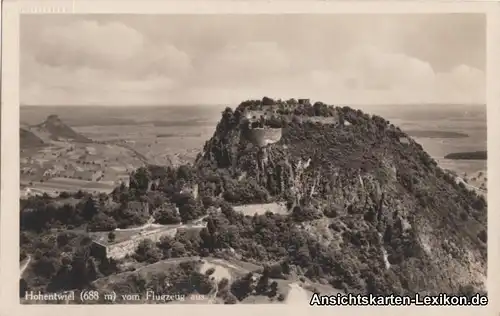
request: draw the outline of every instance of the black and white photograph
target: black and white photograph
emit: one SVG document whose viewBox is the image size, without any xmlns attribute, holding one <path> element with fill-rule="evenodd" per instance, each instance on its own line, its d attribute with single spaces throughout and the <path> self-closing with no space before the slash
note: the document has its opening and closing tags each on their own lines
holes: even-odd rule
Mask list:
<svg viewBox="0 0 500 316">
<path fill-rule="evenodd" d="M 48 14 L 22 15 L 19 20 L 20 179 L 19 298 L 21 304 L 234 304 L 346 305 L 341 297 L 368 297 L 452 295 L 487 303 L 487 204 L 486 15 L 481 13 L 305 14 Z"/>
</svg>

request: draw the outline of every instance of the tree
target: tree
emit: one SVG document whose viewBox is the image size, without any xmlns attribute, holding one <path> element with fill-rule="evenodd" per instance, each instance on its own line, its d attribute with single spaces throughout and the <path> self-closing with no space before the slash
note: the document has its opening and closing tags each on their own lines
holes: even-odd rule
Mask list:
<svg viewBox="0 0 500 316">
<path fill-rule="evenodd" d="M 215 268 L 211 267 L 213 268 L 209 268 L 206 272 L 205 270 L 205 275 L 210 276 L 215 272 Z"/>
<path fill-rule="evenodd" d="M 188 165 L 181 165 L 177 170 L 177 177 L 178 179 L 182 179 L 186 181 L 188 181 L 192 180 L 193 176 L 193 172 L 192 168 Z"/>
<path fill-rule="evenodd" d="M 178 241 L 174 241 L 172 245 L 172 252 L 171 250 L 172 257 L 176 257 L 175 258 L 184 256 L 186 253 L 186 248 L 183 244 Z"/>
<path fill-rule="evenodd" d="M 70 264 L 71 268 L 71 274 L 72 286 L 76 288 L 82 288 L 86 286 L 91 282 L 97 278 L 97 271 L 95 271 L 95 264 L 90 256 L 90 249 L 89 244 L 83 244 L 75 253 Z"/>
<path fill-rule="evenodd" d="M 275 297 L 277 295 L 278 287 L 278 283 L 275 281 L 274 281 L 270 284 L 269 297 Z"/>
<path fill-rule="evenodd" d="M 290 274 L 290 266 L 288 260 L 289 259 L 286 259 L 280 263 L 281 269 L 282 267 L 282 272 L 285 274 Z"/>
<path fill-rule="evenodd" d="M 310 207 L 295 206 L 292 211 L 292 216 L 295 221 L 300 222 L 312 220 L 320 218 L 321 216 L 316 210 Z"/>
<path fill-rule="evenodd" d="M 154 263 L 162 259 L 162 253 L 160 250 L 153 241 L 149 239 L 145 239 L 140 242 L 134 254 L 134 257 L 137 261 L 142 262 Z"/>
<path fill-rule="evenodd" d="M 208 208 L 212 206 L 216 206 L 217 203 L 216 198 L 215 198 L 212 196 L 203 196 L 202 199 L 202 203 L 205 208 Z"/>
<path fill-rule="evenodd" d="M 477 288 L 473 285 L 472 284 L 468 284 L 466 285 L 460 285 L 459 287 L 459 291 L 458 291 L 460 295 L 470 298 L 474 297 L 478 293 L 483 292 Z"/>
<path fill-rule="evenodd" d="M 215 243 L 213 239 L 213 235 L 210 234 L 209 230 L 205 227 L 200 231 L 199 235 L 202 242 L 202 244 L 201 244 L 203 248 L 208 250 L 209 252 L 213 252 L 215 248 Z"/>
<path fill-rule="evenodd" d="M 267 293 L 269 284 L 270 276 L 270 267 L 266 265 L 264 268 L 263 272 L 257 283 L 256 288 L 257 295 L 258 294 L 263 294 Z"/>
<path fill-rule="evenodd" d="M 223 291 L 228 289 L 229 284 L 229 280 L 226 278 L 222 278 L 219 282 L 217 287 L 219 291 Z"/>
<path fill-rule="evenodd" d="M 24 249 L 20 249 L 20 261 L 23 261 L 27 256 L 26 251 Z"/>
<path fill-rule="evenodd" d="M 216 222 L 213 217 L 209 217 L 207 221 L 207 229 L 210 235 L 214 236 L 216 234 L 217 230 L 217 226 Z"/>
<path fill-rule="evenodd" d="M 88 197 L 84 203 L 82 213 L 83 218 L 88 221 L 89 221 L 98 213 L 98 209 L 94 200 L 92 196 Z"/>
<path fill-rule="evenodd" d="M 332 205 L 327 205 L 323 211 L 323 213 L 326 217 L 330 218 L 334 218 L 337 217 L 338 213 L 338 208 L 336 206 Z"/>
<path fill-rule="evenodd" d="M 231 293 L 237 297 L 239 301 L 243 300 L 246 297 L 253 291 L 253 274 L 251 273 L 246 274 L 243 278 L 235 280 L 232 284 L 231 287 Z"/>
<path fill-rule="evenodd" d="M 231 292 L 227 292 L 227 293 L 224 298 L 224 304 L 235 304 L 239 301 L 238 300 Z"/>
<path fill-rule="evenodd" d="M 327 116 L 328 114 L 328 106 L 325 104 L 321 102 L 317 102 L 313 104 L 314 115 L 317 116 Z"/>
<path fill-rule="evenodd" d="M 130 178 L 130 188 L 136 189 L 139 192 L 143 193 L 147 191 L 148 189 L 149 183 L 151 180 L 151 175 L 148 169 L 144 167 L 140 167 L 142 168 L 138 168 L 134 173 L 133 172 Z"/>
<path fill-rule="evenodd" d="M 179 211 L 182 222 L 185 223 L 189 221 L 197 218 L 202 214 L 202 210 L 195 199 L 191 197 L 188 198 L 188 199 L 184 201 L 180 201 L 180 203 L 178 203 Z"/>
<path fill-rule="evenodd" d="M 99 213 L 95 216 L 94 216 L 89 224 L 88 229 L 90 231 L 109 231 L 113 230 L 117 228 L 117 224 L 114 218 L 111 217 L 104 213 Z"/>
<path fill-rule="evenodd" d="M 112 231 L 108 233 L 108 240 L 109 242 L 113 242 L 115 240 L 116 236 L 116 234 Z"/>
<path fill-rule="evenodd" d="M 170 204 L 164 204 L 159 208 L 155 211 L 154 215 L 155 221 L 159 223 L 164 225 L 171 224 L 178 224 L 181 222 L 181 218 L 174 205 Z"/>
<path fill-rule="evenodd" d="M 486 229 L 485 231 L 484 229 L 480 231 L 477 236 L 478 236 L 478 237 L 483 243 L 487 243 L 487 234 Z"/>
<path fill-rule="evenodd" d="M 29 288 L 28 289 L 28 285 L 25 279 L 21 278 L 20 280 L 19 293 L 19 297 L 21 298 L 25 297 L 25 295 Z"/>
<path fill-rule="evenodd" d="M 70 194 L 68 192 L 64 191 L 60 193 L 59 196 L 59 197 L 64 199 L 65 198 L 69 198 L 70 196 Z"/>
<path fill-rule="evenodd" d="M 171 257 L 172 257 L 173 248 L 175 243 L 174 239 L 169 236 L 162 236 L 158 242 L 157 247 L 161 250 L 163 254 L 163 258 L 167 259 Z"/>
<path fill-rule="evenodd" d="M 146 223 L 150 217 L 148 213 L 129 208 L 127 203 L 122 203 L 119 207 L 114 213 L 113 211 L 113 216 L 117 222 L 117 226 L 121 228 L 127 227 L 133 225 L 142 225 Z"/>
<path fill-rule="evenodd" d="M 85 194 L 82 190 L 78 190 L 75 194 L 75 198 L 78 199 L 80 199 L 84 197 L 85 195 Z"/>
<path fill-rule="evenodd" d="M 57 258 L 49 257 L 47 257 L 47 254 L 42 254 L 42 257 L 35 261 L 33 265 L 33 268 L 36 274 L 44 277 L 48 279 L 51 279 L 59 269 L 60 268 L 60 264 Z"/>
</svg>

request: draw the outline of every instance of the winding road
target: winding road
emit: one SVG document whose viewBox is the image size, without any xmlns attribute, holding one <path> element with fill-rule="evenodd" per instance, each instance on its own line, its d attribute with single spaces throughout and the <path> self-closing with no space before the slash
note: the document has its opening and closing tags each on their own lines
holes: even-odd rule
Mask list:
<svg viewBox="0 0 500 316">
<path fill-rule="evenodd" d="M 472 185 L 468 183 L 463 179 L 460 177 L 456 177 L 456 181 L 459 183 L 463 183 L 468 189 L 473 190 L 480 194 L 485 195 L 487 194 L 487 191 Z"/>
<path fill-rule="evenodd" d="M 131 231 L 142 230 L 150 227 L 154 225 L 153 222 L 154 222 L 154 218 L 152 217 L 151 216 L 149 220 L 148 218 L 147 224 L 146 222 L 144 225 L 138 227 L 126 228 L 120 229 L 122 228 L 116 228 L 115 231 L 120 231 L 124 232 L 127 231 Z M 158 226 L 161 227 L 162 225 Z"/>
<path fill-rule="evenodd" d="M 151 227 L 156 228 L 167 227 L 176 228 L 180 228 L 195 227 L 201 225 L 203 220 L 209 216 L 205 215 L 201 217 L 194 220 L 189 223 L 183 223 L 176 225 L 178 226 L 172 225 L 165 225 L 154 223 L 154 218 L 152 217 L 151 216 L 147 223 L 143 225 L 138 227 L 127 228 L 119 229 L 121 228 L 117 228 L 113 231 L 121 232 L 128 231 L 137 231 L 146 229 Z"/>
<path fill-rule="evenodd" d="M 20 275 L 22 278 L 22 276 L 29 265 L 31 261 L 31 256 L 29 255 L 27 255 L 27 259 L 25 259 L 25 261 L 23 265 L 21 266 L 20 271 Z"/>
<path fill-rule="evenodd" d="M 308 304 L 310 300 L 309 294 L 306 290 L 296 283 L 294 283 L 289 285 L 290 289 L 286 299 L 286 304 L 298 305 L 301 304 Z"/>
</svg>

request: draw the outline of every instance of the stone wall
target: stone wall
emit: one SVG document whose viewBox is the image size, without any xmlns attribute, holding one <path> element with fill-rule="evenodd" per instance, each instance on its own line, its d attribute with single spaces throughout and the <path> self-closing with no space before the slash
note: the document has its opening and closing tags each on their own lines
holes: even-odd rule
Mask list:
<svg viewBox="0 0 500 316">
<path fill-rule="evenodd" d="M 328 124 L 339 124 L 339 118 L 335 116 L 331 117 L 314 116 L 310 117 L 304 118 L 306 119 L 304 120 L 315 123 Z"/>
<path fill-rule="evenodd" d="M 265 111 L 259 110 L 249 110 L 245 113 L 245 117 L 250 120 L 256 119 L 255 120 L 261 119 L 259 118 L 264 115 L 265 115 Z"/>
<path fill-rule="evenodd" d="M 249 131 L 249 137 L 251 142 L 260 147 L 264 147 L 270 144 L 276 143 L 281 139 L 282 135 L 282 128 L 254 128 Z"/>
<path fill-rule="evenodd" d="M 107 253 L 107 257 L 109 258 L 120 259 L 124 257 L 128 254 L 130 254 L 134 252 L 139 242 L 140 241 L 132 240 L 129 240 L 122 242 L 108 246 Z"/>
<path fill-rule="evenodd" d="M 128 254 L 132 254 L 136 249 L 140 242 L 146 239 L 149 239 L 155 242 L 159 241 L 161 237 L 165 236 L 169 236 L 173 238 L 177 233 L 177 228 L 171 228 L 169 229 L 161 229 L 145 232 L 133 237 L 129 240 L 124 241 L 116 244 L 108 245 L 107 250 L 107 257 L 110 258 L 119 259 L 124 257 Z"/>
<path fill-rule="evenodd" d="M 107 255 L 107 246 L 104 245 L 96 241 L 94 241 L 91 245 L 91 255 L 97 258 L 101 259 L 106 257 Z"/>
<path fill-rule="evenodd" d="M 250 204 L 235 206 L 233 206 L 234 210 L 245 215 L 253 216 L 255 214 L 261 215 L 267 213 L 265 212 L 270 212 L 276 214 L 286 214 L 288 213 L 287 209 L 286 204 L 282 203 L 263 203 L 259 204 Z"/>
</svg>

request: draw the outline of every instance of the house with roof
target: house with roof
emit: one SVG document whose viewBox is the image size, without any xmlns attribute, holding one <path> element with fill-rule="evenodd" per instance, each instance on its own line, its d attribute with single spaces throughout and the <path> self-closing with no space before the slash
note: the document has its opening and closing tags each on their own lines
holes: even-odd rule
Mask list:
<svg viewBox="0 0 500 316">
<path fill-rule="evenodd" d="M 92 239 L 92 244 L 91 248 L 92 254 L 98 258 L 107 258 L 120 259 L 126 256 L 134 253 L 140 243 L 144 240 L 149 239 L 157 243 L 164 236 L 168 236 L 172 238 L 177 234 L 178 228 L 182 225 L 165 225 L 160 227 L 152 226 L 148 226 L 142 229 L 130 229 L 116 230 L 112 231 L 115 237 L 110 238 L 110 232 L 96 232 L 89 234 Z"/>
</svg>

